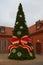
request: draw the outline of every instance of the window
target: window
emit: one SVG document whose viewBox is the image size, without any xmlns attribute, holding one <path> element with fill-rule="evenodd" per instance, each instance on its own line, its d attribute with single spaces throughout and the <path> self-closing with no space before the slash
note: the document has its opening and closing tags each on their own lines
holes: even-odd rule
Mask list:
<svg viewBox="0 0 43 65">
<path fill-rule="evenodd" d="M 3 26 L 1 29 L 1 33 L 4 33 L 5 32 L 5 28 Z"/>
<path fill-rule="evenodd" d="M 40 21 L 40 20 L 36 22 L 36 28 L 37 30 L 40 29 L 41 24 Z"/>
<path fill-rule="evenodd" d="M 3 47 L 5 51 L 6 49 L 7 51 L 7 40 L 4 40 L 4 44 L 3 42 L 4 46 Z"/>
<path fill-rule="evenodd" d="M 2 40 L 0 40 L 0 51 L 2 48 Z"/>
</svg>

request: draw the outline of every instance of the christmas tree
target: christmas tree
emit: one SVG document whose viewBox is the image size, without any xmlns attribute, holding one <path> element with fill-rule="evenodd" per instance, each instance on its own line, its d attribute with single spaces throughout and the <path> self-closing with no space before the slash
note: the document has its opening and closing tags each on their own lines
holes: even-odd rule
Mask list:
<svg viewBox="0 0 43 65">
<path fill-rule="evenodd" d="M 32 41 L 29 36 L 30 36 L 30 34 L 28 28 L 26 24 L 25 17 L 21 3 L 20 3 L 18 8 L 17 17 L 16 15 L 16 20 L 13 32 L 12 40 L 11 41 L 11 45 L 9 45 L 8 50 L 9 51 L 8 56 L 9 59 L 16 59 L 20 60 L 33 59 L 35 58 L 34 50 L 32 45 Z"/>
</svg>

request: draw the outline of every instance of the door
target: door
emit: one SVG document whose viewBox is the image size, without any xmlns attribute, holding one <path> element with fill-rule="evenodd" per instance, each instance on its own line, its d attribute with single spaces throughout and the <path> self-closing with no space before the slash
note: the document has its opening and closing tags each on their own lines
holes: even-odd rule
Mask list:
<svg viewBox="0 0 43 65">
<path fill-rule="evenodd" d="M 39 54 L 41 53 L 41 44 L 40 43 L 36 43 L 36 53 Z"/>
</svg>

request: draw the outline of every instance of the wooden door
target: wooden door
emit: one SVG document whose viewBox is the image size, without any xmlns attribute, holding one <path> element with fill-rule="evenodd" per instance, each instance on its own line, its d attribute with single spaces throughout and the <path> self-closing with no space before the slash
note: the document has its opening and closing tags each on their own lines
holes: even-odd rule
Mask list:
<svg viewBox="0 0 43 65">
<path fill-rule="evenodd" d="M 36 53 L 39 54 L 41 53 L 41 44 L 40 43 L 36 43 Z"/>
</svg>

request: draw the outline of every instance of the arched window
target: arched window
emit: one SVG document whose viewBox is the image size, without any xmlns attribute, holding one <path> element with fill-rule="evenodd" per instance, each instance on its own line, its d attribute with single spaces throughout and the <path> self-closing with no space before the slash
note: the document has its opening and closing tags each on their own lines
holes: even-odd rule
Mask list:
<svg viewBox="0 0 43 65">
<path fill-rule="evenodd" d="M 3 49 L 6 50 L 7 50 L 7 40 L 3 40 L 4 43 L 2 44 L 4 44 Z"/>
<path fill-rule="evenodd" d="M 0 50 L 2 50 L 2 40 L 0 40 Z"/>
</svg>

